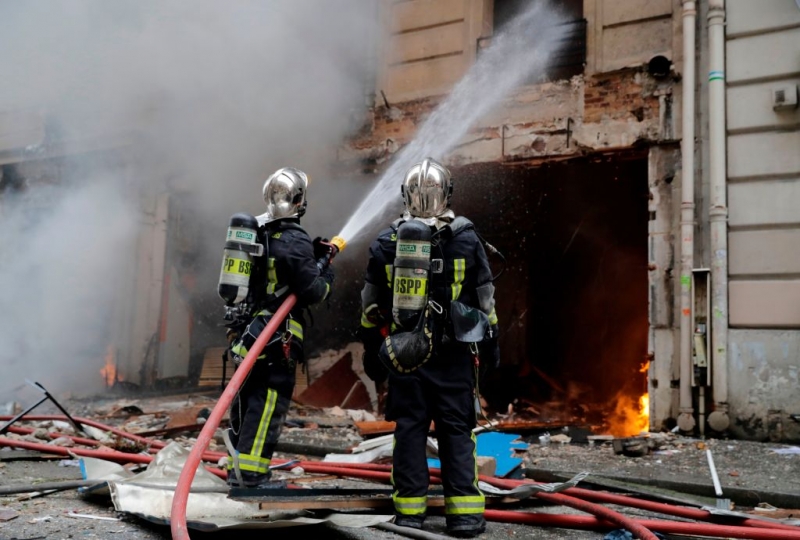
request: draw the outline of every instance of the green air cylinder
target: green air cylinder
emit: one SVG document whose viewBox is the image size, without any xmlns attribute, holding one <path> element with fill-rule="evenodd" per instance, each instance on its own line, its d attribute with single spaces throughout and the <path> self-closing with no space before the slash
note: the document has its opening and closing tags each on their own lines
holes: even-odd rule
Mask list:
<svg viewBox="0 0 800 540">
<path fill-rule="evenodd" d="M 258 222 L 254 216 L 243 213 L 237 213 L 232 216 L 229 223 L 218 287 L 218 294 L 225 301 L 227 306 L 232 306 L 243 301 L 247 297 L 254 256 L 259 256 L 263 254 L 263 245 L 258 242 Z"/>
<path fill-rule="evenodd" d="M 393 302 L 392 313 L 395 323 L 405 330 L 410 330 L 414 328 L 427 304 L 430 268 L 431 240 L 431 227 L 417 220 L 410 220 L 401 224 L 397 231 L 396 254 L 393 270 Z"/>
</svg>

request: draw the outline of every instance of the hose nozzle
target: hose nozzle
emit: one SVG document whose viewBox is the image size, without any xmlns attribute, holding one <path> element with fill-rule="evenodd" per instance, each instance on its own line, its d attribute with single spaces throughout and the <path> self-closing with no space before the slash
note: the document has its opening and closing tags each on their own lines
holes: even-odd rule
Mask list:
<svg viewBox="0 0 800 540">
<path fill-rule="evenodd" d="M 345 239 L 339 236 L 335 236 L 330 240 L 330 244 L 331 244 L 335 247 L 337 251 L 343 251 L 347 243 Z"/>
<path fill-rule="evenodd" d="M 317 261 L 317 267 L 321 270 L 327 267 L 332 261 L 335 256 L 346 246 L 346 241 L 341 237 L 335 236 L 328 242 L 323 242 L 324 245 L 328 246 L 328 253 Z"/>
</svg>

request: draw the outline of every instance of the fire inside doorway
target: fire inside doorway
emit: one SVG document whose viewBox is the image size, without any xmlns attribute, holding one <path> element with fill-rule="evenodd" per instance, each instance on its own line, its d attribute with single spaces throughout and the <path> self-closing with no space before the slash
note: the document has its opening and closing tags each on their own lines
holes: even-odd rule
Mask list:
<svg viewBox="0 0 800 540">
<path fill-rule="evenodd" d="M 648 262 L 648 194 L 646 157 L 621 155 L 595 159 L 583 158 L 531 167 L 489 163 L 458 168 L 453 203 L 456 212 L 472 218 L 485 238 L 506 256 L 506 268 L 495 284 L 501 335 L 501 366 L 481 381 L 481 390 L 491 412 L 506 413 L 510 405 L 518 419 L 597 427 L 617 436 L 631 436 L 648 429 L 647 406 Z M 496 258 L 491 260 L 496 271 L 501 267 Z"/>
</svg>

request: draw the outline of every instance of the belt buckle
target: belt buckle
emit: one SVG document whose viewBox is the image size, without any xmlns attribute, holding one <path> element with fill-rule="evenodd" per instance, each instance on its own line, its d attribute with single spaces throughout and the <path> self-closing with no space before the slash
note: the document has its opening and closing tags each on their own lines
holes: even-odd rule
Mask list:
<svg viewBox="0 0 800 540">
<path fill-rule="evenodd" d="M 443 259 L 432 259 L 431 262 L 431 272 L 437 274 L 441 274 L 444 270 L 444 263 Z"/>
</svg>

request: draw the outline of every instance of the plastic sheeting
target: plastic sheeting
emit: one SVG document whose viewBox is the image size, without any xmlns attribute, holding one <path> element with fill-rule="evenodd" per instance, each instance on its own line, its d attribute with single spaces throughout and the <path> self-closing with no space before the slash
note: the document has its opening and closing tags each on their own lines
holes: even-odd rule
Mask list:
<svg viewBox="0 0 800 540">
<path fill-rule="evenodd" d="M 192 483 L 187 506 L 187 527 L 201 531 L 215 531 L 229 529 L 260 529 L 293 527 L 318 524 L 328 522 L 341 527 L 366 527 L 393 520 L 391 515 L 330 514 L 312 513 L 306 510 L 273 512 L 260 509 L 259 504 L 236 501 L 228 498 L 226 482 L 199 466 Z M 84 493 L 95 494 L 103 493 L 106 485 L 116 511 L 135 516 L 160 525 L 169 525 L 173 494 L 189 451 L 178 444 L 173 442 L 157 453 L 152 461 L 143 472 L 133 474 L 117 464 L 94 458 L 83 458 L 82 470 L 86 479 L 98 479 L 98 485 L 86 489 Z"/>
</svg>

